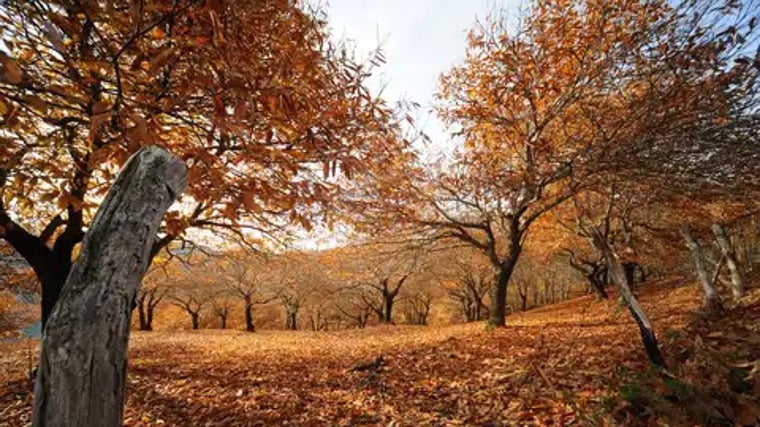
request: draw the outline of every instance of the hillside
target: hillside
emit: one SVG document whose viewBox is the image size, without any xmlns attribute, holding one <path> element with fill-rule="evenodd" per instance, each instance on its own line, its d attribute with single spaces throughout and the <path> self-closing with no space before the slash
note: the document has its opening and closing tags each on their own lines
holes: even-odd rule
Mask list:
<svg viewBox="0 0 760 427">
<path fill-rule="evenodd" d="M 596 425 L 606 422 L 639 425 L 658 419 L 672 425 L 731 425 L 727 419 L 750 425 L 757 420 L 760 385 L 757 376 L 760 337 L 757 333 L 760 305 L 756 303 L 709 322 L 693 320 L 699 298 L 695 287 L 678 279 L 645 285 L 641 292 L 644 305 L 651 314 L 674 378 L 664 380 L 647 372 L 647 364 L 634 323 L 615 302 L 598 302 L 587 296 L 509 317 L 507 329 L 486 330 L 482 323 L 442 327 L 383 327 L 323 333 L 272 331 L 250 334 L 238 331 L 158 332 L 133 334 L 131 341 L 126 425 L 415 425 L 509 425 L 513 424 Z M 28 343 L 3 343 L 0 353 L 0 426 L 21 426 L 29 418 L 31 387 L 27 374 L 32 346 Z M 374 367 L 378 355 L 383 355 L 379 370 Z M 699 404 L 681 404 L 696 398 Z M 682 333 L 689 327 L 697 333 Z"/>
</svg>

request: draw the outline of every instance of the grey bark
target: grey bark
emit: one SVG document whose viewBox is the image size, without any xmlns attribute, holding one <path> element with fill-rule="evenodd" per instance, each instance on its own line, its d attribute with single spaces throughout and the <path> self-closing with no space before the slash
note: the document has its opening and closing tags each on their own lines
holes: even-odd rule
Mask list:
<svg viewBox="0 0 760 427">
<path fill-rule="evenodd" d="M 631 290 L 629 280 L 622 265 L 618 260 L 608 242 L 597 229 L 592 229 L 591 233 L 593 244 L 603 255 L 608 267 L 608 271 L 613 282 L 617 287 L 631 314 L 637 324 L 645 350 L 650 362 L 659 367 L 665 367 L 665 362 L 659 348 L 653 326 L 634 295 Z"/>
<path fill-rule="evenodd" d="M 143 276 L 149 266 L 151 251 L 163 214 L 186 186 L 186 168 L 182 161 L 161 148 L 151 147 L 142 149 L 130 158 L 101 205 L 83 242 L 81 252 L 69 275 L 59 300 L 53 310 L 42 337 L 40 365 L 36 383 L 33 422 L 33 426 L 120 426 L 122 422 L 131 307 Z"/>
<path fill-rule="evenodd" d="M 705 258 L 704 251 L 701 244 L 688 227 L 683 227 L 680 231 L 691 253 L 695 268 L 703 293 L 703 308 L 710 310 L 721 308 L 721 304 L 720 297 L 714 286 L 715 281 L 710 279 Z M 721 267 L 716 268 L 716 279 Z"/>
<path fill-rule="evenodd" d="M 745 282 L 744 273 L 739 263 L 734 246 L 731 242 L 727 231 L 723 225 L 715 223 L 712 227 L 715 237 L 730 272 L 732 292 L 734 299 L 742 298 L 744 291 L 744 286 Z"/>
</svg>

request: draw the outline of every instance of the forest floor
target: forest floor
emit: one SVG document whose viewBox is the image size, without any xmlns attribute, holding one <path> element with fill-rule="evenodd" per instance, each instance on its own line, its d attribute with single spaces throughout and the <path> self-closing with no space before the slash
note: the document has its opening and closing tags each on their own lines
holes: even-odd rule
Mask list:
<svg viewBox="0 0 760 427">
<path fill-rule="evenodd" d="M 380 327 L 338 332 L 218 331 L 134 333 L 130 342 L 126 426 L 379 425 L 754 425 L 760 418 L 760 305 L 755 298 L 717 317 L 695 316 L 700 298 L 696 288 L 677 279 L 644 285 L 639 295 L 654 324 L 669 368 L 665 375 L 649 367 L 634 323 L 614 298 L 604 302 L 584 297 L 510 316 L 505 329 L 487 330 L 482 323 L 442 327 Z M 0 426 L 20 426 L 28 423 L 32 397 L 29 369 L 37 347 L 33 342 L 0 343 Z M 377 369 L 353 370 L 358 364 L 374 361 L 381 354 L 383 362 Z"/>
</svg>

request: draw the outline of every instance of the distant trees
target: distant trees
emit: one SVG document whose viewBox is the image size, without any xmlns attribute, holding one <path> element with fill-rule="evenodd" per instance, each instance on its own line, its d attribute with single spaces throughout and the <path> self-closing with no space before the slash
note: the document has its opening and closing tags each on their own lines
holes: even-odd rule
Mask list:
<svg viewBox="0 0 760 427">
<path fill-rule="evenodd" d="M 681 224 L 679 230 L 691 255 L 694 270 L 702 291 L 703 301 L 703 306 L 707 312 L 720 311 L 724 309 L 725 301 L 737 302 L 744 294 L 747 275 L 752 266 L 752 253 L 747 253 L 745 249 L 741 248 L 741 241 L 738 235 L 732 235 L 731 228 L 724 224 L 722 219 L 734 217 L 732 221 L 738 229 L 743 219 L 750 218 L 757 215 L 757 207 L 744 205 L 742 211 L 749 211 L 750 215 L 737 213 L 724 208 L 720 214 L 712 214 L 705 218 L 698 219 L 691 217 L 692 225 L 701 223 L 701 233 L 694 229 L 689 225 Z M 729 290 L 730 298 L 725 300 L 721 296 L 719 285 L 723 285 Z M 751 240 L 757 240 L 758 235 L 749 231 L 752 235 Z M 713 245 L 707 245 L 702 242 L 713 240 Z M 728 278 L 723 277 L 727 274 Z"/>
<path fill-rule="evenodd" d="M 365 249 L 363 259 L 354 265 L 354 277 L 363 299 L 377 317 L 378 322 L 388 324 L 394 324 L 394 309 L 402 291 L 419 269 L 419 254 L 396 245 L 379 245 Z"/>
<path fill-rule="evenodd" d="M 230 313 L 231 303 L 229 299 L 224 295 L 220 295 L 212 299 L 212 306 L 214 314 L 219 317 L 220 323 L 220 329 L 225 330 L 227 327 L 227 320 Z"/>
<path fill-rule="evenodd" d="M 467 322 L 478 321 L 488 317 L 488 308 L 485 299 L 492 284 L 493 276 L 491 266 L 480 257 L 461 251 L 465 253 L 455 253 L 453 257 L 463 256 L 456 260 L 451 260 L 447 257 L 443 258 L 449 265 L 441 284 L 447 296 L 460 308 L 463 320 Z"/>
<path fill-rule="evenodd" d="M 579 233 L 593 255 L 582 262 L 575 247 L 571 247 L 571 262 L 586 276 L 601 297 L 606 293 L 600 282 L 605 275 L 614 283 L 640 326 L 648 353 L 655 363 L 662 362 L 652 328 L 630 290 L 635 279 L 648 273 L 641 265 L 650 248 L 636 238 L 657 233 L 657 226 L 647 229 L 634 217 L 652 205 L 648 192 L 654 193 L 660 206 L 678 196 L 704 201 L 708 196 L 699 193 L 700 185 L 737 194 L 740 187 L 749 188 L 760 167 L 753 150 L 757 150 L 757 60 L 752 40 L 757 40 L 757 2 L 728 2 L 719 6 L 713 1 L 688 2 L 532 2 L 516 27 L 496 13 L 469 33 L 465 60 L 441 77 L 439 113 L 464 140 L 451 158 L 421 166 L 414 155 L 400 155 L 369 185 L 357 189 L 345 203 L 359 225 L 375 232 L 392 230 L 422 247 L 443 240 L 467 246 L 485 256 L 495 273 L 490 292 L 490 325 L 505 326 L 508 287 L 535 225 L 560 207 L 571 210 L 573 233 Z M 721 258 L 735 258 L 729 246 L 723 245 Z M 740 289 L 741 274 L 732 273 L 733 289 Z"/>
<path fill-rule="evenodd" d="M 373 311 L 372 306 L 361 292 L 361 290 L 353 289 L 341 291 L 334 304 L 337 311 L 343 316 L 348 319 L 353 326 L 359 328 L 363 328 L 367 326 L 370 317 Z"/>
<path fill-rule="evenodd" d="M 432 303 L 432 295 L 426 292 L 419 292 L 410 296 L 405 299 L 405 307 L 406 311 L 405 316 L 409 324 L 423 326 L 427 325 Z"/>
<path fill-rule="evenodd" d="M 153 284 L 149 285 L 143 284 L 137 296 L 137 302 L 139 325 L 139 330 L 144 331 L 151 331 L 153 328 L 153 321 L 155 309 L 159 303 L 163 300 L 167 293 L 167 291 L 157 284 Z"/>
<path fill-rule="evenodd" d="M 244 2 L 144 1 L 137 7 L 115 7 L 110 3 L 31 0 L 4 4 L 0 20 L 2 38 L 8 48 L 0 56 L 0 116 L 4 131 L 0 152 L 0 236 L 31 264 L 41 283 L 43 325 L 54 306 L 95 208 L 125 160 L 143 145 L 161 145 L 183 159 L 189 168 L 188 190 L 180 203 L 165 217 L 153 248 L 154 255 L 174 240 L 192 241 L 191 229 L 205 229 L 252 244 L 249 231 L 271 232 L 291 224 L 308 225 L 339 191 L 329 177 L 340 171 L 348 175 L 361 172 L 361 165 L 375 160 L 374 149 L 391 150 L 404 142 L 395 137 L 389 109 L 363 86 L 370 73 L 369 66 L 356 63 L 330 42 L 325 21 L 291 2 Z"/>
<path fill-rule="evenodd" d="M 192 330 L 199 330 L 200 322 L 201 309 L 208 303 L 210 299 L 203 290 L 184 290 L 179 292 L 174 293 L 170 298 L 173 304 L 185 311 L 190 317 Z"/>
<path fill-rule="evenodd" d="M 253 313 L 253 306 L 266 304 L 277 298 L 279 291 L 273 282 L 275 279 L 272 271 L 274 263 L 265 255 L 242 252 L 228 254 L 224 259 L 220 261 L 222 278 L 229 295 L 233 295 L 242 299 L 244 304 L 245 329 L 250 332 L 256 331 Z"/>
</svg>

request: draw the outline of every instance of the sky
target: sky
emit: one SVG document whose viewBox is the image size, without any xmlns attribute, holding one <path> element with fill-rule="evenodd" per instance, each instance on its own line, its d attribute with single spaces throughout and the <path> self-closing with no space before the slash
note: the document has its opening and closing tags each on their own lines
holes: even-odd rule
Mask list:
<svg viewBox="0 0 760 427">
<path fill-rule="evenodd" d="M 439 75 L 464 59 L 467 30 L 495 8 L 505 8 L 510 16 L 518 14 L 520 0 L 313 0 L 326 12 L 332 37 L 336 40 L 349 40 L 358 58 L 365 58 L 379 46 L 386 61 L 367 84 L 374 94 L 383 89 L 382 96 L 392 105 L 399 101 L 412 101 L 420 104 L 420 110 L 414 116 L 415 122 L 433 141 L 427 152 L 428 159 L 435 158 L 438 154 L 450 152 L 453 147 L 450 131 L 446 129 L 431 110 L 434 101 Z M 320 227 L 307 237 L 300 240 L 294 245 L 301 249 L 325 249 L 344 243 L 346 230 L 330 232 Z"/>
<path fill-rule="evenodd" d="M 466 31 L 471 28 L 478 18 L 482 19 L 495 8 L 506 8 L 510 15 L 517 14 L 520 0 L 327 0 L 326 7 L 333 38 L 352 40 L 360 59 L 380 45 L 387 62 L 370 82 L 369 87 L 376 93 L 384 86 L 383 97 L 392 104 L 399 100 L 413 101 L 421 104 L 421 111 L 415 116 L 416 122 L 437 146 L 446 145 L 450 134 L 430 111 L 433 103 L 439 75 L 464 59 Z"/>
</svg>

